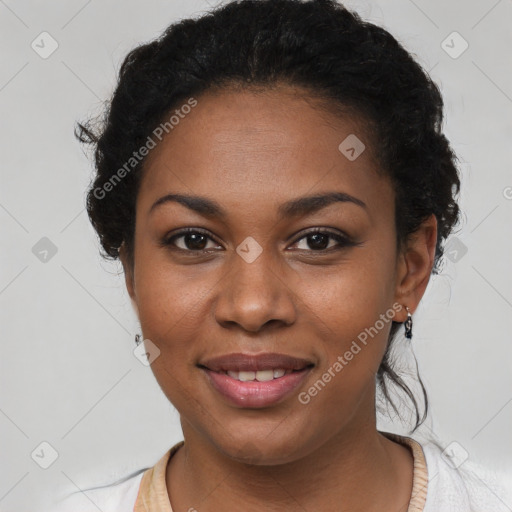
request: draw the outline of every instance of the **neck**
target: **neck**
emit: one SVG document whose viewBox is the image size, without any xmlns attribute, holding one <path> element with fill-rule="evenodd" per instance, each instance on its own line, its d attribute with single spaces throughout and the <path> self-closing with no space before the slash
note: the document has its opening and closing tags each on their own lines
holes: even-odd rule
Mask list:
<svg viewBox="0 0 512 512">
<path fill-rule="evenodd" d="M 276 465 L 257 465 L 238 462 L 222 453 L 195 430 L 184 423 L 183 428 L 185 444 L 170 461 L 166 475 L 167 487 L 174 510 L 198 510 L 202 512 L 239 510 L 241 502 L 245 511 L 276 510 L 322 510 L 380 512 L 387 511 L 406 512 L 412 489 L 412 456 L 408 449 L 388 439 L 377 431 L 374 420 L 365 423 L 366 427 L 346 428 L 312 452 L 292 462 Z"/>
</svg>

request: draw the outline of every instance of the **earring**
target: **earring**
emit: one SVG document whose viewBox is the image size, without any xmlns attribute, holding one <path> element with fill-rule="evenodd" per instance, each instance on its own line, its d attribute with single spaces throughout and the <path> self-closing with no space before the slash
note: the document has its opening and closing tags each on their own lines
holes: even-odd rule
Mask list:
<svg viewBox="0 0 512 512">
<path fill-rule="evenodd" d="M 143 341 L 142 335 L 140 334 L 136 334 L 135 337 L 135 342 L 137 346 Z"/>
<path fill-rule="evenodd" d="M 406 306 L 405 306 L 408 316 L 405 322 L 404 321 L 405 333 L 405 337 L 409 339 L 413 338 L 412 337 L 412 317 L 408 307 Z"/>
</svg>

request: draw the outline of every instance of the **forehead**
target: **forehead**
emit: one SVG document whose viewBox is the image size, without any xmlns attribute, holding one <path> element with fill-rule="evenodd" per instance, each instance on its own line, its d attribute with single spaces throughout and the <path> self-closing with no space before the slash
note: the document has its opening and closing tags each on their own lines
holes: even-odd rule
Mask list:
<svg viewBox="0 0 512 512">
<path fill-rule="evenodd" d="M 188 114 L 180 116 L 179 121 L 157 144 L 147 157 L 138 200 L 138 208 L 148 211 L 154 201 L 166 193 L 177 192 L 211 197 L 227 207 L 251 204 L 281 203 L 290 198 L 330 190 L 341 191 L 358 197 L 376 210 L 382 209 L 394 199 L 389 181 L 378 174 L 372 148 L 363 128 L 362 119 L 331 114 L 318 106 L 318 102 L 299 89 L 291 87 L 281 87 L 270 90 L 229 90 L 204 94 L 196 98 L 198 103 Z"/>
</svg>

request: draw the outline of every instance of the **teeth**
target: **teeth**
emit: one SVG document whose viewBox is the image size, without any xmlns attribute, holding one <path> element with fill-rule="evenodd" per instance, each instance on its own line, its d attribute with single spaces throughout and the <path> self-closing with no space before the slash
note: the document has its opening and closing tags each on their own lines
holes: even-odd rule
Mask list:
<svg viewBox="0 0 512 512">
<path fill-rule="evenodd" d="M 227 374 L 232 378 L 241 381 L 251 381 L 256 380 L 260 382 L 264 382 L 279 378 L 283 376 L 287 373 L 291 373 L 291 371 L 286 371 L 283 369 L 268 369 L 270 370 L 250 371 L 227 371 Z"/>
<path fill-rule="evenodd" d="M 241 371 L 239 372 L 238 373 L 238 379 L 241 381 L 249 381 L 254 380 L 256 373 L 257 372 L 251 371 Z"/>
<path fill-rule="evenodd" d="M 257 371 L 256 374 L 256 380 L 262 382 L 273 380 L 274 376 L 273 374 L 273 370 L 264 370 L 262 371 Z"/>
</svg>

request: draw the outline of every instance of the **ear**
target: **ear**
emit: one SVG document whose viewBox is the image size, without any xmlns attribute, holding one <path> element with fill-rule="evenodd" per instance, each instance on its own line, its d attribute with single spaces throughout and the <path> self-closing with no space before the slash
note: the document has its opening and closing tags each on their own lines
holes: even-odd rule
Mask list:
<svg viewBox="0 0 512 512">
<path fill-rule="evenodd" d="M 412 314 L 417 307 L 424 293 L 429 281 L 434 261 L 437 239 L 437 219 L 433 213 L 409 238 L 407 242 L 407 246 L 399 256 L 397 264 L 397 276 L 395 296 L 395 301 L 404 306 L 398 315 L 404 317 L 396 321 L 405 321 L 407 317 L 407 312 L 404 307 L 407 306 Z"/>
<path fill-rule="evenodd" d="M 129 257 L 125 243 L 124 241 L 119 249 L 119 258 L 122 264 L 125 277 L 125 282 L 128 293 L 136 310 L 138 315 L 137 299 L 135 291 L 134 278 L 134 269 Z"/>
</svg>

